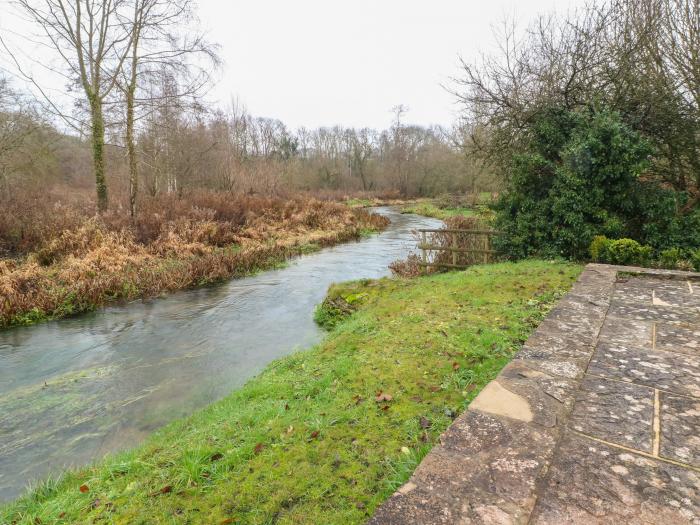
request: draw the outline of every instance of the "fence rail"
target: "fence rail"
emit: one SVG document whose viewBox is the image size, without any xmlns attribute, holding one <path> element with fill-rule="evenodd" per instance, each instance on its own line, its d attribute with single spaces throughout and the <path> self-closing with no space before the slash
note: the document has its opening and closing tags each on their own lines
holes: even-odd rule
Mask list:
<svg viewBox="0 0 700 525">
<path fill-rule="evenodd" d="M 491 237 L 499 234 L 501 232 L 495 230 L 477 229 L 419 229 L 418 231 L 421 235 L 421 241 L 417 246 L 421 251 L 421 261 L 419 264 L 424 268 L 426 273 L 430 267 L 437 267 L 456 268 L 461 269 L 468 268 L 472 264 L 458 264 L 458 254 L 472 254 L 483 255 L 483 260 L 478 262 L 489 263 L 496 251 L 491 248 Z M 476 248 L 467 248 L 459 247 L 458 239 L 460 235 L 474 238 L 479 237 L 483 238 L 482 247 Z M 450 244 L 445 246 L 428 242 L 427 233 L 433 233 L 448 234 L 450 237 Z M 439 252 L 451 252 L 451 262 L 435 261 L 430 261 L 428 253 L 432 251 Z"/>
</svg>

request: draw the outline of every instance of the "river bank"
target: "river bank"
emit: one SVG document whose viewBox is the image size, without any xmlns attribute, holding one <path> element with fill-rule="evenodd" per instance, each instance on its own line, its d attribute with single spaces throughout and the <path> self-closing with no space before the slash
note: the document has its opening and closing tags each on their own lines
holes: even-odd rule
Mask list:
<svg viewBox="0 0 700 525">
<path fill-rule="evenodd" d="M 186 416 L 230 394 L 275 359 L 318 343 L 325 335 L 313 321 L 314 307 L 322 301 L 331 283 L 388 276 L 390 262 L 404 258 L 415 245 L 413 229 L 440 227 L 435 219 L 403 214 L 392 208 L 370 209 L 392 221 L 381 233 L 342 243 L 294 258 L 276 268 L 206 286 L 177 291 L 156 299 L 114 303 L 81 315 L 0 331 L 0 502 L 19 496 L 28 482 L 62 472 L 66 467 L 87 465 L 111 453 L 141 444 L 151 433 L 171 421 Z"/>
<path fill-rule="evenodd" d="M 66 228 L 47 235 L 22 257 L 0 259 L 0 328 L 54 319 L 92 310 L 110 303 L 148 297 L 246 275 L 275 266 L 290 257 L 349 240 L 383 229 L 389 223 L 383 217 L 335 203 L 306 198 L 284 200 L 247 197 L 227 198 L 214 194 L 204 194 L 182 202 L 163 199 L 134 223 L 110 222 L 111 216 L 98 217 L 77 215 Z"/>
<path fill-rule="evenodd" d="M 23 523 L 81 523 L 102 519 L 118 522 L 164 523 L 180 520 L 197 523 L 361 523 L 406 478 L 457 413 L 461 412 L 482 386 L 491 380 L 580 272 L 579 265 L 528 261 L 520 263 L 505 263 L 410 280 L 368 280 L 333 288 L 331 297 L 353 304 L 354 313 L 340 320 L 322 343 L 274 362 L 241 389 L 189 418 L 177 421 L 151 436 L 142 447 L 106 459 L 97 465 L 68 473 L 60 480 L 41 483 L 33 493 L 0 509 L 0 521 Z"/>
</svg>

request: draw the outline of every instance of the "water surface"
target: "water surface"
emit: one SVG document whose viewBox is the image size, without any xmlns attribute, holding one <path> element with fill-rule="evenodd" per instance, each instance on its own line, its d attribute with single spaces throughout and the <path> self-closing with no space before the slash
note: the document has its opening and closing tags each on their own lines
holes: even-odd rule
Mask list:
<svg viewBox="0 0 700 525">
<path fill-rule="evenodd" d="M 184 291 L 150 301 L 139 301 L 72 318 L 0 332 L 0 501 L 18 496 L 30 481 L 72 466 L 83 465 L 111 452 L 139 444 L 152 430 L 225 396 L 275 359 L 318 342 L 323 335 L 313 321 L 313 307 L 323 299 L 330 283 L 362 278 L 374 278 L 389 275 L 388 263 L 405 256 L 415 245 L 412 229 L 439 227 L 440 221 L 414 215 L 402 215 L 390 208 L 378 208 L 393 221 L 383 234 L 330 248 L 292 260 L 287 267 L 205 288 Z"/>
</svg>

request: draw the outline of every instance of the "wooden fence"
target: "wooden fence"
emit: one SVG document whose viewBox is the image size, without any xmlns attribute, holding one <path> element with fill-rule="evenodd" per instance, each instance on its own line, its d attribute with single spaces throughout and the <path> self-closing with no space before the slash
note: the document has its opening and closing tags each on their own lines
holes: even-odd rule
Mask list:
<svg viewBox="0 0 700 525">
<path fill-rule="evenodd" d="M 427 274 L 429 267 L 442 267 L 463 269 L 475 264 L 491 262 L 496 252 L 491 247 L 491 237 L 501 233 L 495 230 L 483 229 L 418 229 L 421 239 L 418 247 L 421 251 L 421 264 Z M 446 261 L 440 257 L 436 257 L 431 261 L 429 255 L 430 251 L 439 252 L 451 252 L 451 258 Z M 445 244 L 436 244 L 433 234 L 433 240 L 429 242 L 427 233 L 439 234 L 443 241 L 450 240 Z M 459 254 L 466 254 L 471 255 L 469 263 L 459 263 Z"/>
</svg>

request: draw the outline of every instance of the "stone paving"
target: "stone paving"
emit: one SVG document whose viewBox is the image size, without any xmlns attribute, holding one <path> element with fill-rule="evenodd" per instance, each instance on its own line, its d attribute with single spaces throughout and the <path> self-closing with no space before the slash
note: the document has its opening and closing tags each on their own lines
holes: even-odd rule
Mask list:
<svg viewBox="0 0 700 525">
<path fill-rule="evenodd" d="M 599 265 L 588 265 L 568 295 L 563 298 L 497 379 L 490 383 L 441 437 L 440 442 L 424 459 L 410 480 L 377 510 L 370 524 L 563 524 L 700 524 L 700 274 Z"/>
</svg>

